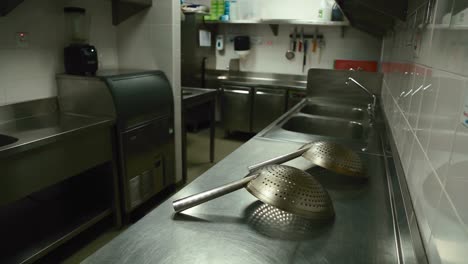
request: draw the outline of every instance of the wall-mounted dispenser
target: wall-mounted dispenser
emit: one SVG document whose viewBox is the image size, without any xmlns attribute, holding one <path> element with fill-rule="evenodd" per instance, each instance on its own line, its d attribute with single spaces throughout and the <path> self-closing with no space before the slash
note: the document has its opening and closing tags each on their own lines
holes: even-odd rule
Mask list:
<svg viewBox="0 0 468 264">
<path fill-rule="evenodd" d="M 235 51 L 240 57 L 242 59 L 246 58 L 247 56 L 250 52 L 250 37 L 248 36 L 238 36 L 234 38 L 234 49 Z"/>
<path fill-rule="evenodd" d="M 224 36 L 222 35 L 218 35 L 216 38 L 216 50 L 221 51 L 223 51 L 225 47 L 224 40 Z"/>
</svg>

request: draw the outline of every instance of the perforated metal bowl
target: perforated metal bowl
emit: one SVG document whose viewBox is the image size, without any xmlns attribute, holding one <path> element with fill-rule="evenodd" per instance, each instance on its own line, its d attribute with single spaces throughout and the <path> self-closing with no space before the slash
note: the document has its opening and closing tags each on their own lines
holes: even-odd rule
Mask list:
<svg viewBox="0 0 468 264">
<path fill-rule="evenodd" d="M 342 145 L 335 143 L 323 141 L 319 141 L 307 144 L 301 148 L 309 148 L 302 156 L 313 163 L 319 166 L 339 174 L 357 177 L 367 177 L 360 157 L 352 150 Z"/>
<path fill-rule="evenodd" d="M 324 219 L 334 217 L 334 211 L 332 202 L 327 192 L 313 176 L 299 169 L 282 165 L 268 165 L 255 172 L 260 174 L 246 185 L 246 189 L 253 195 L 263 202 L 290 213 L 296 214 L 309 219 Z"/>
</svg>

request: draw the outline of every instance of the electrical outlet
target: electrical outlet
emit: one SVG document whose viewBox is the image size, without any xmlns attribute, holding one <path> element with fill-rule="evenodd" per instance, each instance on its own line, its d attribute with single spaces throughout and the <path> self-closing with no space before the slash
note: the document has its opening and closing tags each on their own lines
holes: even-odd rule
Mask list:
<svg viewBox="0 0 468 264">
<path fill-rule="evenodd" d="M 29 48 L 29 33 L 27 32 L 16 32 L 16 36 L 15 34 L 16 40 L 16 44 L 17 48 Z"/>
</svg>

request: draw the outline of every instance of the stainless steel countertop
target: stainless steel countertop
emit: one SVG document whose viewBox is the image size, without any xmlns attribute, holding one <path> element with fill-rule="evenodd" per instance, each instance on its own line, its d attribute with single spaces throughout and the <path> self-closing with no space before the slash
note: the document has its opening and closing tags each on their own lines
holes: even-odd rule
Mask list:
<svg viewBox="0 0 468 264">
<path fill-rule="evenodd" d="M 57 112 L 13 120 L 6 122 L 0 124 L 0 134 L 17 138 L 19 140 L 12 144 L 0 147 L 0 158 L 41 146 L 57 141 L 67 136 L 83 132 L 87 130 L 101 126 L 111 126 L 115 121 L 111 119 L 86 116 Z"/>
<path fill-rule="evenodd" d="M 210 94 L 215 94 L 218 92 L 217 89 L 204 88 L 192 87 L 182 87 L 182 91 L 185 92 L 189 92 L 192 94 L 186 95 L 182 94 L 183 100 L 190 100 L 196 97 L 203 96 Z"/>
<path fill-rule="evenodd" d="M 283 81 L 285 82 L 275 80 L 249 79 L 231 78 L 227 78 L 229 79 L 221 80 L 221 84 L 230 85 L 246 86 L 253 87 L 263 87 L 280 88 L 284 89 L 303 90 L 305 91 L 307 88 L 307 82 L 295 82 L 295 83 L 288 81 Z"/>
<path fill-rule="evenodd" d="M 392 214 L 389 201 L 384 162 L 381 155 L 360 154 L 365 162 L 369 178 L 368 182 L 354 182 L 317 168 L 309 169 L 328 190 L 334 203 L 336 217 L 332 223 L 322 224 L 298 221 L 285 225 L 283 219 L 265 211 L 253 196 L 245 190 L 241 190 L 185 211 L 182 215 L 174 215 L 171 201 L 239 179 L 247 174 L 247 166 L 299 148 L 301 143 L 271 140 L 254 137 L 208 171 L 166 201 L 87 259 L 83 263 L 248 263 L 282 264 L 287 263 L 397 263 L 398 259 Z M 310 163 L 299 157 L 287 164 L 303 169 L 310 168 Z"/>
</svg>

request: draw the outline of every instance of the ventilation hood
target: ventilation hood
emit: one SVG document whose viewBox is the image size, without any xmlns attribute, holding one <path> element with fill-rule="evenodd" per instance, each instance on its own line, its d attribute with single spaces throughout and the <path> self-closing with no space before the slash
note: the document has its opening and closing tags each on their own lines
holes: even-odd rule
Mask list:
<svg viewBox="0 0 468 264">
<path fill-rule="evenodd" d="M 395 0 L 391 1 L 385 0 L 336 0 L 336 1 L 346 16 L 350 21 L 352 26 L 376 36 L 381 37 L 385 34 L 385 32 L 393 28 L 396 20 L 406 20 L 408 5 L 408 0 Z"/>
</svg>

